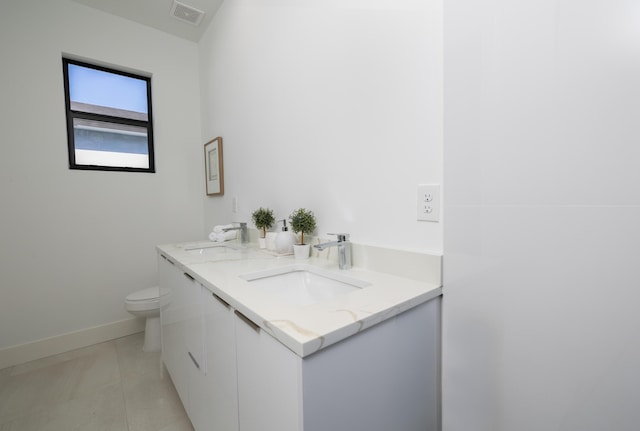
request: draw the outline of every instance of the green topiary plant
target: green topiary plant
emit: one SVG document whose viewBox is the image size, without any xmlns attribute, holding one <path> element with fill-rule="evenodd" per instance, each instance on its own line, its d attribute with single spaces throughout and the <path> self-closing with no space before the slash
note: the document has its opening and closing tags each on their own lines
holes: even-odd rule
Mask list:
<svg viewBox="0 0 640 431">
<path fill-rule="evenodd" d="M 271 228 L 275 221 L 272 209 L 264 208 L 261 207 L 252 213 L 252 220 L 257 229 L 262 229 L 263 233 L 263 238 L 266 237 L 266 230 Z"/>
<path fill-rule="evenodd" d="M 300 208 L 291 213 L 289 217 L 290 222 L 292 229 L 295 233 L 301 233 L 301 244 L 304 245 L 304 233 L 312 233 L 316 228 L 316 221 L 315 216 L 312 211 L 308 211 L 304 208 Z"/>
</svg>

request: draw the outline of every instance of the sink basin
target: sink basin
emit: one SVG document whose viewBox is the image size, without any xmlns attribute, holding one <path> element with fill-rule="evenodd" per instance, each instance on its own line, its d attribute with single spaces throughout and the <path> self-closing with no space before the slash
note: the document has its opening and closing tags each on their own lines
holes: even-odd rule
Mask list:
<svg viewBox="0 0 640 431">
<path fill-rule="evenodd" d="M 212 245 L 200 246 L 185 246 L 184 249 L 189 254 L 208 256 L 213 255 L 217 255 L 225 253 L 234 252 L 234 253 L 238 251 L 238 249 L 228 245 L 218 244 L 210 244 Z"/>
<path fill-rule="evenodd" d="M 370 283 L 341 274 L 328 271 L 308 265 L 293 265 L 245 274 L 239 277 L 246 280 L 253 286 L 259 288 L 292 305 L 307 305 L 331 299 L 341 295 L 367 287 Z"/>
</svg>

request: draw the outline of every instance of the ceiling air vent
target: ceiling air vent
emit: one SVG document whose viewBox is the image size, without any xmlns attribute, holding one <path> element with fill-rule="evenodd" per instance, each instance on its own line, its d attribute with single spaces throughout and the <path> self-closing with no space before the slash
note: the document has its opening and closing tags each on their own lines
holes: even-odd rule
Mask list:
<svg viewBox="0 0 640 431">
<path fill-rule="evenodd" d="M 174 1 L 171 10 L 171 16 L 179 20 L 198 26 L 204 16 L 205 12 L 199 10 L 175 0 Z"/>
</svg>

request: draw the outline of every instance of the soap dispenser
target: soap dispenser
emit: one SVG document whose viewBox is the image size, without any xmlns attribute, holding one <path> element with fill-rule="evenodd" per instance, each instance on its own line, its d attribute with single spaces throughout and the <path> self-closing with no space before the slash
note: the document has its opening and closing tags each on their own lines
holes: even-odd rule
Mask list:
<svg viewBox="0 0 640 431">
<path fill-rule="evenodd" d="M 277 234 L 275 240 L 276 251 L 281 254 L 287 254 L 293 252 L 293 246 L 296 241 L 295 235 L 291 232 L 289 230 L 286 223 L 286 219 L 278 220 L 283 222 L 282 231 Z"/>
</svg>

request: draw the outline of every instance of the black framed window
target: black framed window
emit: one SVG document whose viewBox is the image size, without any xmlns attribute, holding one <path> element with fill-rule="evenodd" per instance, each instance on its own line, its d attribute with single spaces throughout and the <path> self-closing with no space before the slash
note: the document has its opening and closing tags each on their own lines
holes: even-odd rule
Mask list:
<svg viewBox="0 0 640 431">
<path fill-rule="evenodd" d="M 69 59 L 63 58 L 63 68 L 66 108 L 69 164 L 70 169 L 155 172 L 153 141 L 151 93 L 151 78 Z"/>
</svg>

